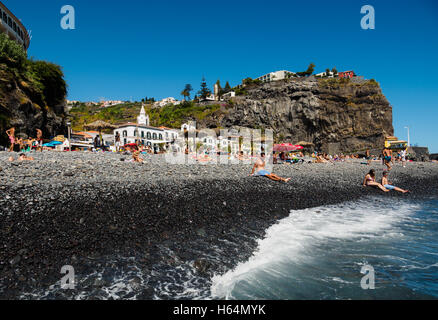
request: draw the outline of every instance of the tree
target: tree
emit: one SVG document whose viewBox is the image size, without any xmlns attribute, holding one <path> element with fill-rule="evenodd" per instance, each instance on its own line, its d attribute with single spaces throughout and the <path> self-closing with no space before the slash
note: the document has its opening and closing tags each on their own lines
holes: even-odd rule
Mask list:
<svg viewBox="0 0 438 320">
<path fill-rule="evenodd" d="M 335 78 L 338 74 L 338 72 L 335 66 L 332 70 L 334 76 Z"/>
<path fill-rule="evenodd" d="M 184 89 L 180 94 L 182 95 L 184 100 L 186 100 L 187 97 L 189 97 L 190 93 L 186 91 L 188 90 Z"/>
<path fill-rule="evenodd" d="M 221 88 L 220 80 L 217 80 L 216 84 L 218 87 L 218 91 L 217 93 L 218 95 L 219 100 L 225 92 L 224 91 L 222 87 Z"/>
<path fill-rule="evenodd" d="M 315 68 L 315 64 L 311 63 L 308 68 L 306 72 L 307 77 L 308 76 L 311 76 L 313 73 Z"/>
<path fill-rule="evenodd" d="M 308 68 L 305 72 L 297 72 L 297 74 L 299 77 L 303 77 L 312 75 L 314 71 L 315 67 L 316 66 L 312 63 L 311 63 Z"/>
<path fill-rule="evenodd" d="M 330 75 L 330 70 L 328 67 L 325 72 L 325 74 L 328 78 Z"/>
<path fill-rule="evenodd" d="M 190 100 L 191 93 L 193 90 L 192 85 L 190 84 L 186 84 L 185 87 L 184 91 L 186 92 L 187 96 L 189 99 Z"/>
<path fill-rule="evenodd" d="M 224 89 L 224 93 L 227 93 L 231 91 L 232 89 L 228 81 L 227 81 Z"/>
<path fill-rule="evenodd" d="M 201 84 L 201 88 L 199 92 L 197 93 L 199 94 L 201 98 L 205 100 L 207 97 L 211 95 L 211 90 L 209 89 L 205 79 L 205 77 L 203 77 Z"/>
</svg>

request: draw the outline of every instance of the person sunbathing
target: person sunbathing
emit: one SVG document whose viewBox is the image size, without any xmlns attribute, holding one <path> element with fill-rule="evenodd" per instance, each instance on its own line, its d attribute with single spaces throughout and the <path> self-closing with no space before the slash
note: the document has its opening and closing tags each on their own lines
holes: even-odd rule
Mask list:
<svg viewBox="0 0 438 320">
<path fill-rule="evenodd" d="M 383 191 L 385 192 L 389 192 L 389 190 L 385 188 L 382 184 L 376 182 L 375 179 L 375 170 L 373 169 L 369 171 L 369 172 L 365 177 L 363 182 L 363 186 L 368 186 L 377 187 Z"/>
<path fill-rule="evenodd" d="M 292 178 L 283 178 L 269 172 L 265 169 L 265 153 L 261 153 L 261 157 L 257 160 L 252 169 L 251 176 L 263 176 L 269 178 L 270 180 L 277 181 L 289 182 Z"/>
<path fill-rule="evenodd" d="M 134 152 L 133 153 L 133 158 L 134 162 L 143 163 L 143 159 L 141 158 L 140 157 L 140 151 L 138 150 Z"/>
<path fill-rule="evenodd" d="M 23 153 L 22 152 L 19 156 L 18 161 L 34 161 L 34 158 L 32 157 L 28 157 Z M 14 162 L 15 161 L 14 157 L 10 156 L 8 160 L 11 162 Z"/>
<path fill-rule="evenodd" d="M 388 172 L 386 171 L 384 171 L 381 183 L 385 188 L 389 190 L 394 190 L 403 193 L 408 193 L 411 191 L 407 190 L 406 190 L 393 186 L 391 182 L 388 181 Z"/>
<path fill-rule="evenodd" d="M 317 156 L 317 158 L 315 162 L 316 163 L 328 163 L 328 161 L 322 156 Z"/>
</svg>

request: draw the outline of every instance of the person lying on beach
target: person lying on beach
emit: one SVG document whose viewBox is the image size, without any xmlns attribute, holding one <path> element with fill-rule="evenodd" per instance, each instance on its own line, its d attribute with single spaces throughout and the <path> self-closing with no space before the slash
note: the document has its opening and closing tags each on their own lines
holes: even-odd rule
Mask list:
<svg viewBox="0 0 438 320">
<path fill-rule="evenodd" d="M 143 163 L 143 159 L 141 158 L 140 157 L 140 151 L 138 150 L 134 152 L 133 153 L 133 158 L 134 162 Z"/>
<path fill-rule="evenodd" d="M 386 171 L 384 171 L 381 183 L 385 188 L 389 190 L 394 190 L 403 193 L 407 193 L 411 192 L 409 190 L 405 190 L 394 186 L 388 180 L 388 172 Z"/>
<path fill-rule="evenodd" d="M 261 157 L 257 160 L 253 167 L 251 174 L 251 176 L 263 176 L 269 178 L 270 180 L 277 181 L 289 182 L 292 178 L 283 178 L 269 172 L 265 169 L 265 153 L 261 153 Z"/>
<path fill-rule="evenodd" d="M 317 156 L 317 158 L 315 162 L 316 163 L 327 163 L 330 161 L 328 161 L 322 156 Z"/>
<path fill-rule="evenodd" d="M 32 157 L 28 157 L 24 154 L 23 153 L 19 155 L 18 161 L 34 161 L 34 158 Z M 14 157 L 10 156 L 8 160 L 11 162 L 14 162 L 15 161 Z"/>
<path fill-rule="evenodd" d="M 245 156 L 243 151 L 240 151 L 239 155 L 238 156 L 238 160 L 242 161 L 247 160 L 247 157 Z"/>
<path fill-rule="evenodd" d="M 363 182 L 363 186 L 368 186 L 377 187 L 383 191 L 385 192 L 389 192 L 389 190 L 385 188 L 382 184 L 376 182 L 375 175 L 375 170 L 373 169 L 369 171 L 369 172 L 365 177 Z"/>
</svg>

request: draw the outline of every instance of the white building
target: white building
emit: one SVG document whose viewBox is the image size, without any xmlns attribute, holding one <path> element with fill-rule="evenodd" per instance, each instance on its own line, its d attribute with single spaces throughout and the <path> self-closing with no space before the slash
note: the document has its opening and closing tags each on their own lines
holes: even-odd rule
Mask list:
<svg viewBox="0 0 438 320">
<path fill-rule="evenodd" d="M 0 32 L 4 33 L 8 35 L 10 39 L 14 40 L 18 43 L 23 46 L 26 52 L 30 44 L 30 37 L 27 30 L 20 20 L 0 1 Z"/>
<path fill-rule="evenodd" d="M 178 139 L 179 135 L 178 131 L 173 129 L 163 127 L 159 128 L 154 127 L 150 126 L 149 117 L 146 113 L 144 107 L 142 107 L 140 114 L 137 119 L 137 123 L 127 123 L 119 126 L 119 128 L 115 130 L 113 134 L 115 139 L 116 134 L 119 133 L 121 140 L 121 144 L 124 145 L 132 143 L 136 143 L 139 139 L 142 145 L 153 147 L 156 145 L 163 144 L 168 145 L 177 139 Z"/>
<path fill-rule="evenodd" d="M 160 101 L 154 103 L 154 106 L 165 107 L 163 106 L 170 105 L 177 105 L 181 104 L 181 101 L 179 101 L 172 97 L 168 97 L 168 98 L 163 99 Z"/>
<path fill-rule="evenodd" d="M 328 76 L 326 72 L 322 72 L 315 75 L 317 77 L 323 77 L 334 78 L 334 74 L 331 70 L 328 74 Z"/>
<path fill-rule="evenodd" d="M 281 71 L 277 71 L 269 73 L 255 79 L 255 80 L 259 80 L 263 82 L 268 82 L 282 80 L 295 75 L 295 73 L 289 71 L 283 70 L 279 70 Z"/>
<path fill-rule="evenodd" d="M 101 107 L 104 108 L 105 108 L 117 105 L 123 104 L 124 102 L 119 100 L 113 101 L 114 100 L 109 100 L 107 101 L 101 101 Z"/>
</svg>

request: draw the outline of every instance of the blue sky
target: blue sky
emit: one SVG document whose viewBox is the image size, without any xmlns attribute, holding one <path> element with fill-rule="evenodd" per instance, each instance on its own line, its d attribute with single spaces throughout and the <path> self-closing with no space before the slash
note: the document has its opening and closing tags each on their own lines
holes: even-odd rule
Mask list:
<svg viewBox="0 0 438 320">
<path fill-rule="evenodd" d="M 316 63 L 318 73 L 335 66 L 339 71 L 354 70 L 357 74 L 376 79 L 381 85 L 384 93 L 393 107 L 395 133 L 399 138 L 407 139 L 406 125 L 411 127 L 411 143 L 428 146 L 432 152 L 438 152 L 438 63 L 438 1 L 370 0 L 359 1 L 349 0 L 330 1 L 260 0 L 213 1 L 141 0 L 109 1 L 101 0 L 44 0 L 2 0 L 23 22 L 33 32 L 29 55 L 37 59 L 49 60 L 62 66 L 69 86 L 69 99 L 82 101 L 106 99 L 139 100 L 145 96 L 159 98 L 171 96 L 178 98 L 185 84 L 190 82 L 197 91 L 203 75 L 211 87 L 218 78 L 224 84 L 228 80 L 233 86 L 246 77 L 255 77 L 274 70 L 304 71 L 310 62 Z M 64 30 L 60 27 L 61 7 L 66 4 L 73 5 L 76 11 L 76 30 Z M 363 5 L 373 5 L 376 16 L 376 30 L 361 30 L 360 23 L 362 16 L 360 10 Z"/>
</svg>

